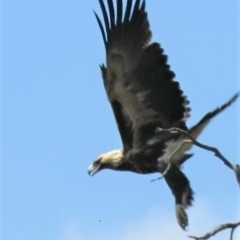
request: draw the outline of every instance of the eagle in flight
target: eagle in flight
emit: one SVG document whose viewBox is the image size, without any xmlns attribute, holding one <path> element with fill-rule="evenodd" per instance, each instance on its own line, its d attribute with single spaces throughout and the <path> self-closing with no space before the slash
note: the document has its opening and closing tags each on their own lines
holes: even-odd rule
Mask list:
<svg viewBox="0 0 240 240">
<path fill-rule="evenodd" d="M 110 169 L 120 171 L 129 171 L 140 174 L 163 173 L 171 160 L 171 166 L 164 178 L 175 198 L 175 210 L 178 223 L 184 230 L 188 225 L 188 218 L 185 209 L 192 204 L 194 194 L 187 177 L 181 170 L 181 165 L 194 154 L 185 153 L 193 146 L 189 143 L 184 145 L 178 153 L 171 157 L 172 153 L 179 147 L 186 138 L 180 133 L 161 132 L 158 128 L 167 129 L 176 127 L 188 132 L 192 137 L 196 139 L 211 119 L 235 101 L 239 94 L 235 94 L 227 103 L 208 113 L 194 126 L 189 128 L 185 125 L 190 112 L 189 102 L 180 87 L 178 82 L 174 80 L 175 75 L 167 62 L 167 58 L 161 45 L 156 42 L 150 44 L 151 32 L 145 6 L 145 0 L 133 0 L 127 0 L 124 13 L 122 0 L 116 0 L 116 10 L 112 0 L 107 0 L 107 9 L 103 0 L 99 0 L 103 18 L 103 22 L 94 11 L 103 39 L 106 52 L 106 65 L 100 65 L 102 77 L 108 100 L 112 108 L 123 145 L 122 149 L 112 151 L 99 155 L 87 170 L 91 176 L 104 169 Z"/>
</svg>

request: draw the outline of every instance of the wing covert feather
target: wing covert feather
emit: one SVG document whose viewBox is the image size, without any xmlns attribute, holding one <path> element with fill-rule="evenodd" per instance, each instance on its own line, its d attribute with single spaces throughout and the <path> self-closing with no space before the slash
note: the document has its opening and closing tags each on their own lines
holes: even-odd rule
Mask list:
<svg viewBox="0 0 240 240">
<path fill-rule="evenodd" d="M 101 65 L 100 67 L 102 72 L 102 76 L 104 84 L 105 89 L 108 96 L 109 101 L 111 105 L 114 115 L 117 125 L 119 131 L 123 146 L 124 151 L 127 151 L 132 148 L 133 142 L 133 135 L 132 122 L 127 114 L 124 110 L 123 106 L 115 99 L 109 97 L 109 95 L 112 94 L 108 92 L 110 91 L 108 86 L 106 82 L 106 69 L 104 65 Z"/>
</svg>

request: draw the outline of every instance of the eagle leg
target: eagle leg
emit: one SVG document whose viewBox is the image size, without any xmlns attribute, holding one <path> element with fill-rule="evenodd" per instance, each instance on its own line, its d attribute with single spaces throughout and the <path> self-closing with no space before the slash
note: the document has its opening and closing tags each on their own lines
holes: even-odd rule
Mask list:
<svg viewBox="0 0 240 240">
<path fill-rule="evenodd" d="M 165 180 L 172 192 L 175 198 L 176 209 L 176 217 L 178 222 L 181 227 L 185 230 L 188 225 L 188 218 L 187 213 L 184 211 L 187 207 L 192 205 L 192 201 L 194 200 L 193 196 L 194 194 L 193 190 L 191 188 L 189 181 L 185 175 L 180 169 L 177 165 L 171 165 L 171 166 L 168 171 L 164 177 Z"/>
</svg>

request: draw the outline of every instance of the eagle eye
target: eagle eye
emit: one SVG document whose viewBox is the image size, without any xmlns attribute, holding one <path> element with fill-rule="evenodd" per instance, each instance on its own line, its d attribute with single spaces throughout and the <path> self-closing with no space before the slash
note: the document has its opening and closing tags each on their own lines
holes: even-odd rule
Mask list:
<svg viewBox="0 0 240 240">
<path fill-rule="evenodd" d="M 94 164 L 99 165 L 101 163 L 101 159 L 100 158 L 96 160 Z"/>
</svg>

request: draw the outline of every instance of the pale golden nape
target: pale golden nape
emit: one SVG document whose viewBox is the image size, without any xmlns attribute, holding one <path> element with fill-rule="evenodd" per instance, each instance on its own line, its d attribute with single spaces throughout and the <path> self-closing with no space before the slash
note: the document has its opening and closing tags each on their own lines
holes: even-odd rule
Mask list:
<svg viewBox="0 0 240 240">
<path fill-rule="evenodd" d="M 118 167 L 121 162 L 123 158 L 123 150 L 121 149 L 117 150 L 113 150 L 113 151 L 102 154 L 99 156 L 98 157 L 94 162 L 100 161 L 101 164 L 106 165 L 110 165 L 108 164 Z"/>
<path fill-rule="evenodd" d="M 96 160 L 89 166 L 88 171 L 89 175 L 93 175 L 92 176 L 98 172 L 99 171 L 106 168 L 112 169 L 116 169 L 117 168 L 122 164 L 123 156 L 123 150 L 121 149 L 117 150 L 113 150 L 113 151 L 102 154 L 96 158 Z"/>
</svg>

